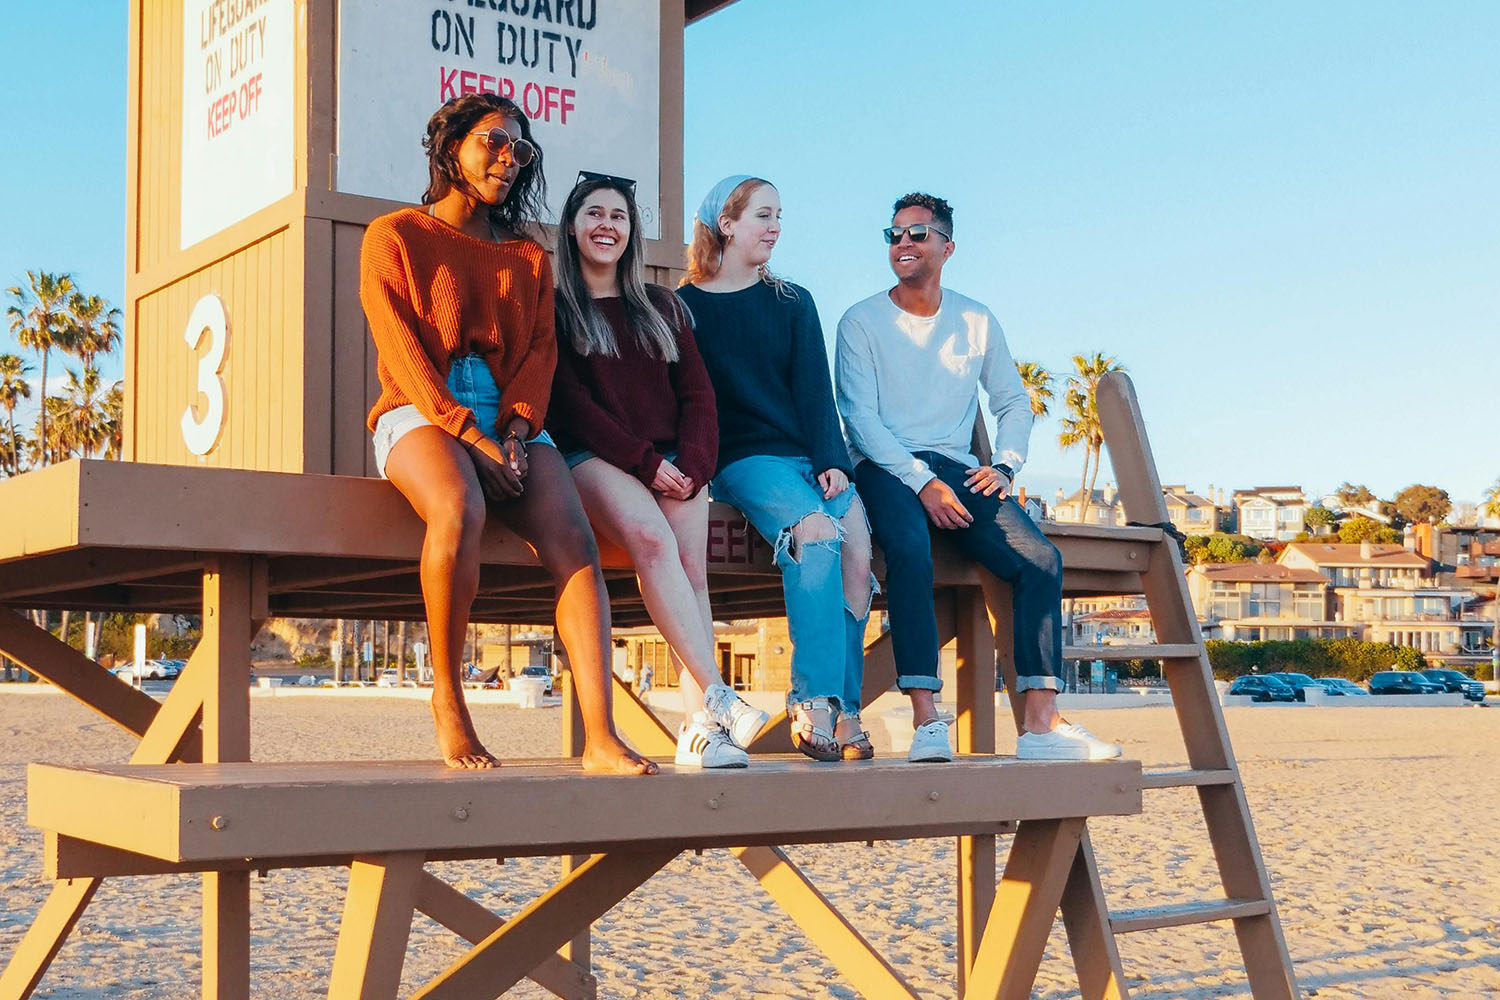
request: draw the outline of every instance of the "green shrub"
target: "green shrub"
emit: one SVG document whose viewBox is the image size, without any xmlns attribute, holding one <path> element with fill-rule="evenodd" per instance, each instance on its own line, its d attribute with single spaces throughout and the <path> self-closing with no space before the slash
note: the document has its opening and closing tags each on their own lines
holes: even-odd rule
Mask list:
<svg viewBox="0 0 1500 1000">
<path fill-rule="evenodd" d="M 1355 681 L 1364 681 L 1380 670 L 1389 669 L 1398 662 L 1399 649 L 1386 643 L 1375 643 L 1347 639 L 1283 640 L 1248 642 L 1209 640 L 1205 643 L 1216 679 L 1227 680 L 1252 672 L 1267 673 L 1287 670 L 1305 673 L 1311 676 L 1343 676 Z M 1421 654 L 1410 650 L 1419 659 Z"/>
</svg>

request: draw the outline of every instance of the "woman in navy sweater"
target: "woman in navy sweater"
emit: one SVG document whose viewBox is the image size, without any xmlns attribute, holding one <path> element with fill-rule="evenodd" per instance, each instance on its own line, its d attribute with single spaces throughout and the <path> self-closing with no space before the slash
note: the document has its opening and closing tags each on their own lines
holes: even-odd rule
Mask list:
<svg viewBox="0 0 1500 1000">
<path fill-rule="evenodd" d="M 714 660 L 715 641 L 707 591 L 708 482 L 716 465 L 717 439 L 714 394 L 682 306 L 670 290 L 644 284 L 640 222 L 632 181 L 601 175 L 584 175 L 566 200 L 557 256 L 556 312 L 559 353 L 548 425 L 572 470 L 585 510 L 597 531 L 627 550 L 633 562 L 645 606 L 678 660 L 685 715 L 676 750 L 676 764 L 711 768 L 747 766 L 745 749 L 769 716 L 745 703 L 721 680 Z"/>
<path fill-rule="evenodd" d="M 780 232 L 780 201 L 776 189 L 766 180 L 740 175 L 724 179 L 710 191 L 697 212 L 681 298 L 688 305 L 718 404 L 719 450 L 712 495 L 739 508 L 773 548 L 782 576 L 793 651 L 788 705 L 794 745 L 817 760 L 868 759 L 874 751 L 859 720 L 864 634 L 874 582 L 870 570 L 870 535 L 863 508 L 850 484 L 851 466 L 835 407 L 824 340 L 815 305 L 808 291 L 774 276 L 766 267 Z"/>
</svg>

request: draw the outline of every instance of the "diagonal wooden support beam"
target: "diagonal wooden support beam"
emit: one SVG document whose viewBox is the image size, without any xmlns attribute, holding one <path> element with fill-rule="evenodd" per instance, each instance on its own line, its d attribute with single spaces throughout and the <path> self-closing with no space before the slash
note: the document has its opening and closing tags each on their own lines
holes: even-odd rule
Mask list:
<svg viewBox="0 0 1500 1000">
<path fill-rule="evenodd" d="M 401 979 L 419 881 L 425 857 L 422 852 L 401 852 L 377 857 L 355 858 L 351 866 L 348 886 L 329 988 L 329 1000 L 395 1000 Z"/>
<path fill-rule="evenodd" d="M 1098 867 L 1086 829 L 1080 840 L 1078 851 L 1069 873 L 1061 903 L 1062 914 L 1072 956 L 1079 980 L 1081 1000 L 1130 1000 L 1120 957 L 1109 919 L 1108 907 L 1102 889 Z"/>
<path fill-rule="evenodd" d="M 618 732 L 642 754 L 653 759 L 669 759 L 675 754 L 676 736 L 636 694 L 632 689 L 617 676 L 612 674 L 613 694 L 613 716 Z"/>
<path fill-rule="evenodd" d="M 557 949 L 603 915 L 678 855 L 676 849 L 597 855 L 581 865 L 444 972 L 413 994 L 413 1000 L 470 1000 L 480 997 L 497 997 L 509 989 L 535 967 L 539 960 Z"/>
<path fill-rule="evenodd" d="M 417 883 L 416 909 L 475 945 L 506 926 L 504 920 L 451 885 L 424 871 Z M 528 978 L 563 1000 L 594 1000 L 597 994 L 597 978 L 589 971 L 557 954 L 552 954 L 528 974 Z"/>
<path fill-rule="evenodd" d="M 1025 821 L 1019 826 L 963 996 L 967 1000 L 1029 1000 L 1039 965 L 1085 825 L 1083 817 L 1066 819 Z"/>
<path fill-rule="evenodd" d="M 805 933 L 863 996 L 889 998 L 904 997 L 917 1000 L 918 995 L 894 967 L 881 956 L 857 930 L 807 878 L 779 847 L 743 847 L 730 850 Z"/>
<path fill-rule="evenodd" d="M 102 882 L 99 878 L 80 878 L 56 882 L 52 891 L 0 977 L 0 1000 L 28 1000 Z"/>
<path fill-rule="evenodd" d="M 12 611 L 0 608 L 0 651 L 32 672 L 44 678 L 71 696 L 137 736 L 145 734 L 158 710 L 158 704 L 153 698 L 116 677 L 98 664 Z"/>
<path fill-rule="evenodd" d="M 197 648 L 157 711 L 156 716 L 132 755 L 130 763 L 155 764 L 170 762 L 194 762 L 202 760 L 202 735 L 200 726 L 206 682 L 213 667 L 207 659 Z"/>
</svg>

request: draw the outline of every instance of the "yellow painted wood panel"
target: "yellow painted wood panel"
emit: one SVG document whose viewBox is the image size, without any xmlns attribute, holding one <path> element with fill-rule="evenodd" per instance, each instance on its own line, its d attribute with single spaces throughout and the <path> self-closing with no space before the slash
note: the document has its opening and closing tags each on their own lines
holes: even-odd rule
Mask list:
<svg viewBox="0 0 1500 1000">
<path fill-rule="evenodd" d="M 142 22 L 139 113 L 141 132 L 139 143 L 138 268 L 145 269 L 177 252 L 180 232 L 182 48 L 182 6 L 179 0 L 142 0 Z"/>
<path fill-rule="evenodd" d="M 300 369 L 302 353 L 301 318 L 287 310 L 288 290 L 300 282 L 300 253 L 288 246 L 290 230 L 283 230 L 138 301 L 132 352 L 136 407 L 133 424 L 136 461 L 295 472 L 303 471 L 301 434 L 302 380 L 284 378 L 286 368 Z M 217 446 L 204 457 L 191 454 L 184 443 L 180 423 L 186 407 L 207 405 L 198 391 L 200 360 L 208 351 L 207 337 L 196 351 L 189 348 L 183 334 L 190 314 L 200 297 L 215 293 L 223 300 L 228 318 L 229 342 L 220 374 L 225 388 L 224 427 Z"/>
</svg>

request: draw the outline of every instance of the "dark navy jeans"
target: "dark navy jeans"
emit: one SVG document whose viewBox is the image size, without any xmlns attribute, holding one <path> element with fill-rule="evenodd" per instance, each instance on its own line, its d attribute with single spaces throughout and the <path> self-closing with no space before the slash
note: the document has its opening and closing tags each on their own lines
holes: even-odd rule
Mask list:
<svg viewBox="0 0 1500 1000">
<path fill-rule="evenodd" d="M 974 519 L 968 527 L 944 532 L 960 550 L 1013 587 L 1014 649 L 1018 693 L 1035 688 L 1061 690 L 1062 630 L 1061 626 L 1062 556 L 1013 498 L 999 499 L 969 492 L 965 465 L 934 452 L 916 452 L 916 457 L 928 463 L 932 472 L 953 490 Z M 900 689 L 941 689 L 929 518 L 916 493 L 891 474 L 868 460 L 856 468 L 856 482 L 874 537 L 886 557 L 885 590 Z"/>
</svg>

